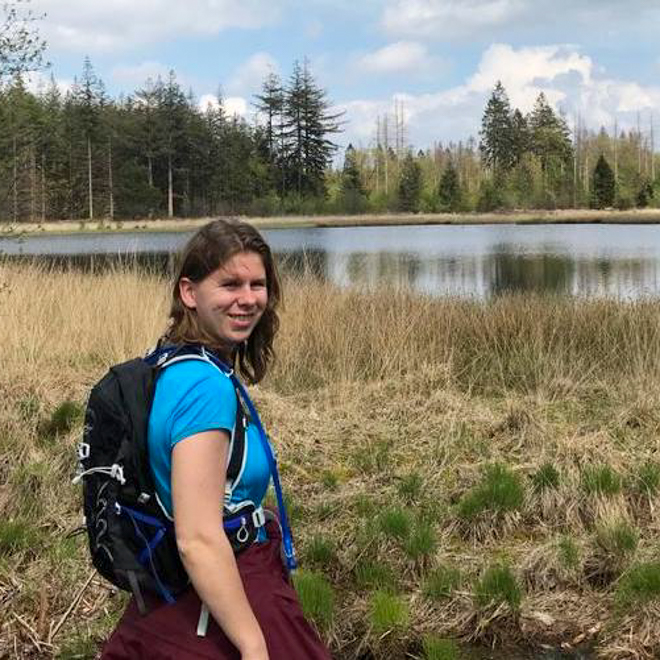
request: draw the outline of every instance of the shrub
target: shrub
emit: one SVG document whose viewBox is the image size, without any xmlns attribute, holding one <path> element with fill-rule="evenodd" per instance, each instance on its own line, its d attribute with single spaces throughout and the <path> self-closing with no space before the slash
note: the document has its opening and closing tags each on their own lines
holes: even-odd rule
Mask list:
<svg viewBox="0 0 660 660">
<path fill-rule="evenodd" d="M 459 503 L 457 512 L 460 517 L 466 520 L 471 520 L 484 511 L 491 510 L 500 513 L 521 509 L 524 501 L 524 489 L 519 476 L 503 465 L 497 463 L 486 467 L 481 483 L 466 494 Z"/>
<path fill-rule="evenodd" d="M 522 598 L 521 590 L 517 580 L 511 568 L 506 564 L 496 564 L 487 568 L 475 585 L 474 593 L 475 599 L 478 605 L 483 608 L 493 605 L 497 606 L 502 603 L 507 603 L 512 610 L 518 610 L 520 606 Z"/>
<path fill-rule="evenodd" d="M 300 570 L 293 574 L 293 582 L 299 598 L 305 616 L 311 619 L 322 630 L 328 630 L 332 624 L 334 605 L 334 593 L 331 586 L 324 577 L 318 574 L 304 570 Z"/>
</svg>

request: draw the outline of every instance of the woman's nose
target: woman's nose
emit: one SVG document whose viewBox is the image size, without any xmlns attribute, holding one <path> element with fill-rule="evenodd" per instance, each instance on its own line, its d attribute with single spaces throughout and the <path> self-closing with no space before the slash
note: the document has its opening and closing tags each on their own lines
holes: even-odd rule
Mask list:
<svg viewBox="0 0 660 660">
<path fill-rule="evenodd" d="M 251 306 L 255 304 L 256 300 L 256 295 L 254 291 L 248 286 L 242 287 L 240 293 L 238 301 L 240 305 Z"/>
</svg>

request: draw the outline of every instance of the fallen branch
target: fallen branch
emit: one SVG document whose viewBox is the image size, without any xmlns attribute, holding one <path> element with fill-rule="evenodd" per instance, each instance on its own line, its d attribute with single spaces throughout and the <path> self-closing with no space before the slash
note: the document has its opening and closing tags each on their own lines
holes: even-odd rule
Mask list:
<svg viewBox="0 0 660 660">
<path fill-rule="evenodd" d="M 75 596 L 68 609 L 60 619 L 56 625 L 50 632 L 48 638 L 48 644 L 50 644 L 81 599 L 84 593 L 90 584 L 96 573 L 96 570 L 93 570 L 84 584 Z"/>
</svg>

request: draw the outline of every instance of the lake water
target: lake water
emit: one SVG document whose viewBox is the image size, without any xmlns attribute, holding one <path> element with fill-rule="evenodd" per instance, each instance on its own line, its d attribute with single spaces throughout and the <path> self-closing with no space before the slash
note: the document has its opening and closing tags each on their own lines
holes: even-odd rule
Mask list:
<svg viewBox="0 0 660 660">
<path fill-rule="evenodd" d="M 607 296 L 629 299 L 660 295 L 660 226 L 654 225 L 526 225 L 408 226 L 280 229 L 264 231 L 285 272 L 309 272 L 342 286 L 405 286 L 424 293 L 489 298 L 505 292 L 532 291 L 583 296 Z M 155 262 L 165 269 L 171 261 L 170 255 L 184 244 L 191 233 L 113 233 L 65 235 L 28 235 L 16 238 L 0 237 L 0 255 L 37 255 L 84 264 L 93 259 L 96 267 L 119 258 Z"/>
</svg>

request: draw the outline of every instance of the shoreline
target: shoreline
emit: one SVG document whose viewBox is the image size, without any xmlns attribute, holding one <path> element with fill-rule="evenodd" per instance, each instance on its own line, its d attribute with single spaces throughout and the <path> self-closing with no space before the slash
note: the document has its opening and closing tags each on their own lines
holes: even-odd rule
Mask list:
<svg viewBox="0 0 660 660">
<path fill-rule="evenodd" d="M 339 215 L 317 216 L 283 216 L 261 217 L 234 216 L 263 229 L 308 228 L 413 225 L 469 225 L 492 224 L 660 224 L 660 209 L 637 209 L 624 211 L 614 210 L 566 209 L 562 210 L 531 210 L 487 213 L 389 214 Z M 132 232 L 181 232 L 195 230 L 214 218 L 205 218 L 145 219 L 110 221 L 106 220 L 90 221 L 50 221 L 43 223 L 0 223 L 0 237 L 8 237 L 26 234 L 41 233 L 62 234 Z"/>
</svg>

